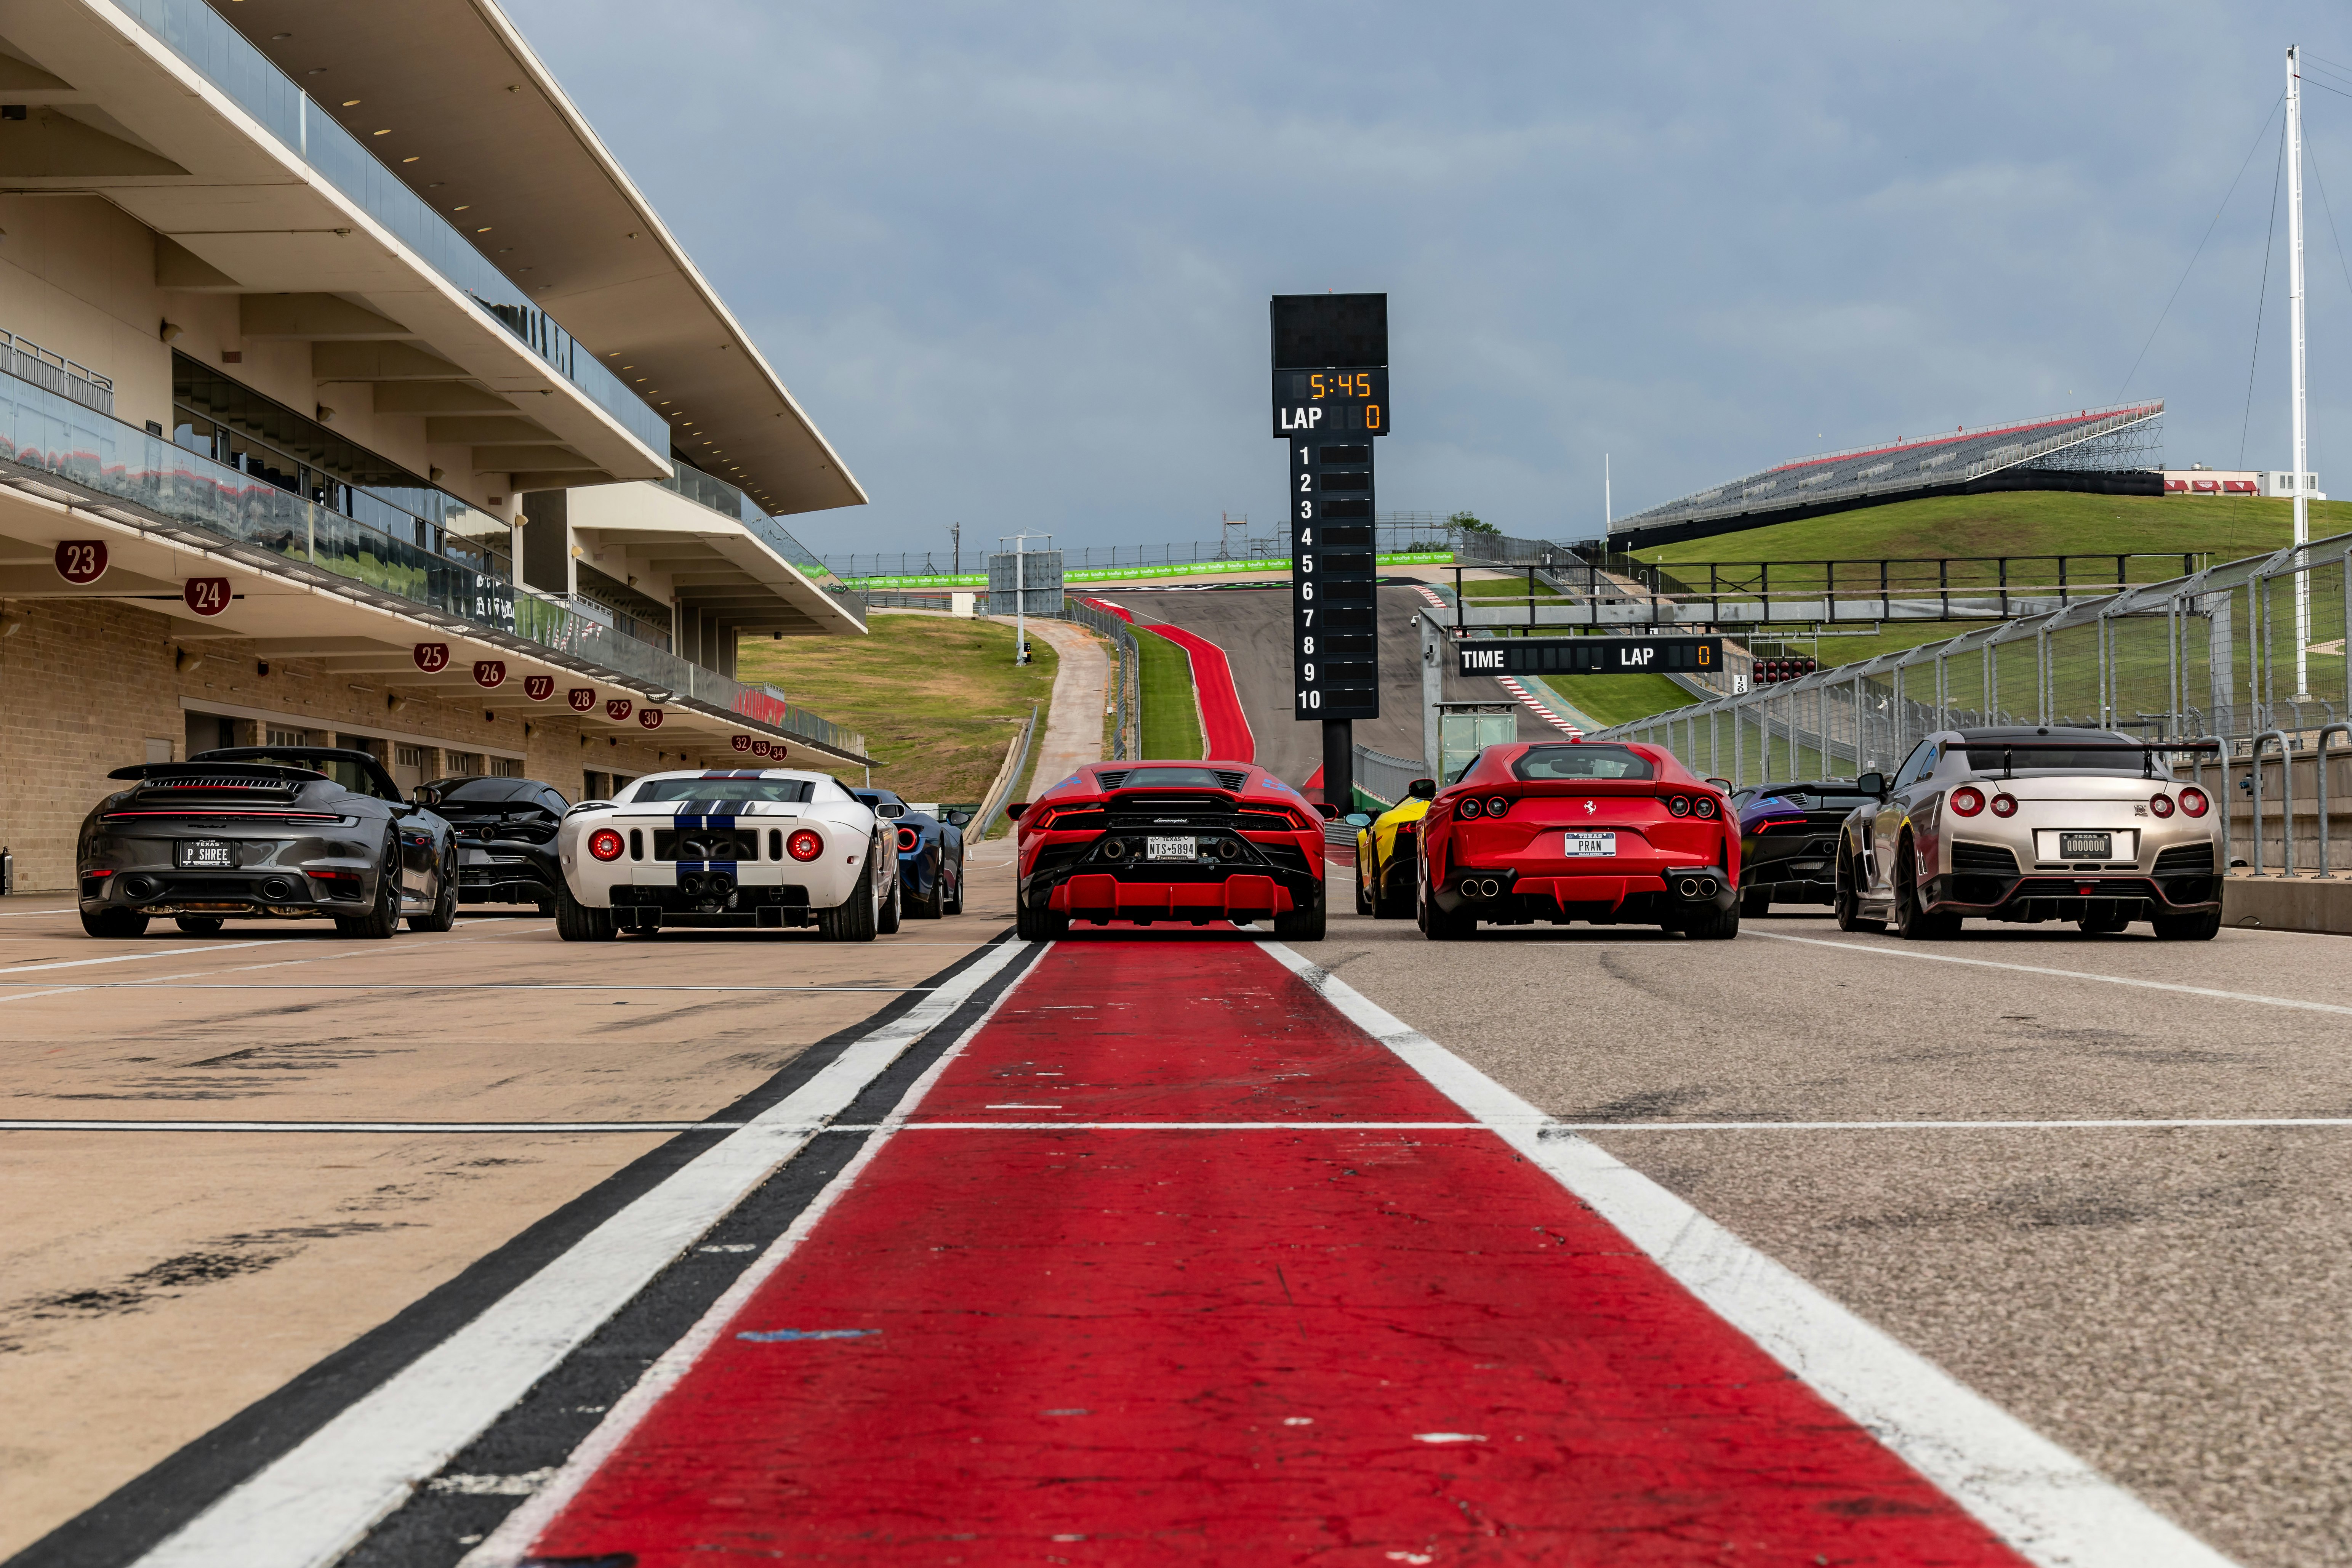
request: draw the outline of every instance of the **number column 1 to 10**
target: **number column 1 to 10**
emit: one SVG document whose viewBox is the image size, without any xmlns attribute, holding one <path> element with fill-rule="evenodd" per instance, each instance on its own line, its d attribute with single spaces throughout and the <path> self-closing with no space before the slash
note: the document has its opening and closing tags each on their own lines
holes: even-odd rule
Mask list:
<svg viewBox="0 0 2352 1568">
<path fill-rule="evenodd" d="M 1294 594 L 1295 716 L 1299 719 L 1377 717 L 1377 629 L 1373 599 L 1375 570 L 1373 467 L 1371 445 L 1303 438 L 1292 440 L 1289 489 Z"/>
</svg>

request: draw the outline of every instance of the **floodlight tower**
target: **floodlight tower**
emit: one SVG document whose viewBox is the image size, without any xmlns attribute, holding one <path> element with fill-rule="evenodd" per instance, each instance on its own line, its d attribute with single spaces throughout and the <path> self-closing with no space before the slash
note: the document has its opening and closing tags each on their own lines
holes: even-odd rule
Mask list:
<svg viewBox="0 0 2352 1568">
<path fill-rule="evenodd" d="M 2305 294 L 2299 47 L 2291 45 L 2286 50 L 2286 158 L 2289 188 L 2291 361 L 2291 410 L 2293 460 L 2294 544 L 2300 550 L 2309 540 Z M 2294 581 L 2294 693 L 2296 701 L 2309 700 L 2308 648 L 2310 637 L 2309 572 L 2297 571 Z"/>
</svg>

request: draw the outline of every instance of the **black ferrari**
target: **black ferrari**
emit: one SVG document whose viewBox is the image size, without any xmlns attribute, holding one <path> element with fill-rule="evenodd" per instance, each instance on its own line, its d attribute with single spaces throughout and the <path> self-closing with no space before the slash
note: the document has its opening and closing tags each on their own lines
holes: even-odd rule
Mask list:
<svg viewBox="0 0 2352 1568">
<path fill-rule="evenodd" d="M 969 814 L 950 811 L 944 819 L 916 809 L 892 791 L 866 788 L 851 791 L 895 829 L 898 857 L 902 908 L 907 918 L 935 919 L 963 912 L 964 858 L 963 825 L 969 821 Z"/>
<path fill-rule="evenodd" d="M 83 822 L 78 855 L 80 916 L 87 933 L 102 938 L 138 937 L 152 919 L 170 917 L 188 934 L 213 935 L 230 919 L 333 919 L 341 935 L 389 939 L 404 915 L 412 931 L 446 931 L 454 924 L 458 889 L 455 842 L 447 821 L 406 799 L 381 763 L 366 751 L 307 746 L 212 750 L 178 763 L 149 763 L 118 769 L 108 776 L 132 785 L 101 801 Z"/>
<path fill-rule="evenodd" d="M 550 784 L 521 778 L 473 776 L 436 779 L 418 787 L 416 797 L 450 824 L 458 847 L 458 895 L 462 903 L 535 904 L 541 915 L 552 915 L 563 877 L 555 837 L 571 803 Z"/>
</svg>

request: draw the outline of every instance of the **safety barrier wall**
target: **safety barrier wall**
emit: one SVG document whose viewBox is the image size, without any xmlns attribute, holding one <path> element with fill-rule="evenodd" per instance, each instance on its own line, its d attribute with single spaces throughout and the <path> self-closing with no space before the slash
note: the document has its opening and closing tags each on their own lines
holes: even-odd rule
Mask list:
<svg viewBox="0 0 2352 1568">
<path fill-rule="evenodd" d="M 2291 829 L 2298 870 L 2333 869 L 2319 858 L 2318 749 L 2329 743 L 2329 857 L 2342 857 L 2352 837 L 2336 818 L 2338 805 L 2352 807 L 2352 670 L 2345 656 L 2352 630 L 2352 533 L 2234 562 L 1817 672 L 1774 687 L 1723 696 L 1597 732 L 1589 739 L 1630 739 L 1665 745 L 1700 773 L 1745 784 L 1894 770 L 1918 742 L 1935 731 L 2013 725 L 2081 725 L 2111 729 L 2155 740 L 2221 740 L 2225 754 L 2201 764 L 2177 753 L 2180 776 L 2219 769 L 2206 783 L 2232 805 L 2223 817 L 2231 856 L 2253 870 L 2252 838 L 2260 823 L 2274 870 Z M 2298 787 L 2293 816 L 2284 809 L 2289 776 Z"/>
</svg>

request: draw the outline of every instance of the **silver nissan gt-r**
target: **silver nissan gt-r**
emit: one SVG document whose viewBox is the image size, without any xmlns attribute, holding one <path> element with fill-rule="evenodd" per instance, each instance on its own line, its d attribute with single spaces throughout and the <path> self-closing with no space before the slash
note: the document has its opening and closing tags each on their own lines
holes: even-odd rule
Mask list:
<svg viewBox="0 0 2352 1568">
<path fill-rule="evenodd" d="M 1857 784 L 1875 799 L 1853 810 L 1840 827 L 1833 900 L 1841 929 L 1891 929 L 1906 939 L 1954 936 L 1966 918 L 2026 922 L 2073 921 L 2085 934 L 2116 933 L 2143 920 L 2164 940 L 2207 940 L 2218 933 L 2221 908 L 2218 843 L 2220 805 L 2202 789 L 2172 777 L 2170 755 L 2210 748 L 2182 742 L 2153 742 L 2100 729 L 2046 727 L 1942 731 L 1922 741 L 1891 778 L 1866 773 Z"/>
</svg>

